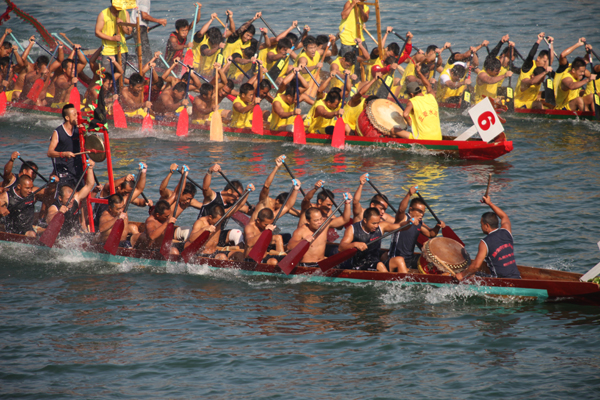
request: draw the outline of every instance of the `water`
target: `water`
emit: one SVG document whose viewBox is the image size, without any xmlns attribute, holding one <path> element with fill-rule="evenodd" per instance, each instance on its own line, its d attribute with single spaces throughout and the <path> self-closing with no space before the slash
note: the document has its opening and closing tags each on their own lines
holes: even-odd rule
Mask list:
<svg viewBox="0 0 600 400">
<path fill-rule="evenodd" d="M 140 269 L 134 263 L 116 264 L 86 261 L 75 251 L 62 255 L 19 247 L 0 245 L 0 392 L 4 397 L 49 398 L 357 398 L 598 398 L 599 307 L 492 300 L 463 288 L 403 288 L 395 284 L 321 284 L 267 277 L 250 277 L 235 271 L 213 271 L 204 266 L 171 265 L 166 269 Z M 261 187 L 277 156 L 284 153 L 306 189 L 323 178 L 338 192 L 355 190 L 361 173 L 369 172 L 377 186 L 398 203 L 410 184 L 416 184 L 437 214 L 453 228 L 473 255 L 482 236 L 478 218 L 487 208 L 477 203 L 492 172 L 491 198 L 511 216 L 519 264 L 584 273 L 598 262 L 600 200 L 598 162 L 600 124 L 587 121 L 549 121 L 509 117 L 504 127 L 516 150 L 494 162 L 470 162 L 381 149 L 353 148 L 341 152 L 322 147 L 305 147 L 279 143 L 209 142 L 198 132 L 183 140 L 163 129 L 145 135 L 136 130 L 111 131 L 116 176 L 134 172 L 138 160 L 149 164 L 147 193 L 154 199 L 171 162 L 187 163 L 198 182 L 212 162 L 221 162 L 229 177 Z M 597 19 L 600 9 L 596 2 L 470 2 L 423 3 L 387 2 L 382 5 L 383 24 L 414 32 L 417 47 L 451 40 L 455 51 L 488 38 L 493 44 L 507 31 L 524 54 L 542 29 L 556 38 L 558 52 L 584 35 L 592 45 L 600 43 Z M 44 155 L 52 129 L 61 123 L 56 117 L 9 115 L 0 119 L 0 158 L 4 163 L 14 149 L 39 163 L 46 176 L 51 167 Z M 86 48 L 98 45 L 91 30 L 101 6 L 80 2 L 44 2 L 18 1 L 17 5 L 36 16 L 52 32 L 63 32 Z M 275 31 L 284 29 L 293 15 L 319 32 L 333 31 L 339 19 L 340 2 L 257 4 L 236 1 L 228 4 L 240 24 L 259 6 Z M 152 15 L 173 20 L 192 13 L 181 4 L 153 1 Z M 460 133 L 470 126 L 468 118 L 442 110 L 443 132 Z M 5 26 L 24 39 L 34 32 L 14 17 Z M 278 173 L 271 190 L 276 194 L 289 188 L 291 182 L 283 170 Z M 151 32 L 153 47 L 161 50 L 169 27 Z M 207 1 L 202 22 L 213 10 L 222 13 L 223 7 Z M 145 219 L 145 211 L 134 206 L 129 212 L 133 220 Z M 196 214 L 188 210 L 179 221 L 190 226 Z M 293 230 L 293 219 L 282 220 L 283 231 Z M 225 183 L 215 176 L 214 187 L 219 188 Z M 374 193 L 365 187 L 364 201 Z"/>
</svg>

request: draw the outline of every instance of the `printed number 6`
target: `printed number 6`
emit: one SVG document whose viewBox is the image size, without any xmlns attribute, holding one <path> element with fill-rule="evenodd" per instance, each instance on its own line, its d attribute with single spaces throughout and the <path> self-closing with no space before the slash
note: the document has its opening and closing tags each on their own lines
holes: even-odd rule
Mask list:
<svg viewBox="0 0 600 400">
<path fill-rule="evenodd" d="M 493 113 L 489 111 L 486 111 L 479 116 L 478 121 L 479 126 L 482 130 L 487 131 L 491 126 L 495 124 L 496 120 Z"/>
</svg>

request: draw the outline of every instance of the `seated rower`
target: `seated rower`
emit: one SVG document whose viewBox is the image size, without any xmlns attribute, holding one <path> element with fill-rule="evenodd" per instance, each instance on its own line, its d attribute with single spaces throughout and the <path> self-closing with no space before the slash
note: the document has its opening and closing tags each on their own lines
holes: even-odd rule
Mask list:
<svg viewBox="0 0 600 400">
<path fill-rule="evenodd" d="M 442 140 L 442 135 L 439 116 L 439 108 L 434 94 L 432 94 L 432 88 L 427 79 L 425 79 L 420 70 L 420 66 L 416 66 L 417 74 L 424 83 L 427 90 L 426 94 L 422 93 L 421 88 L 417 82 L 411 82 L 407 84 L 407 92 L 410 98 L 403 115 L 408 125 L 412 126 L 412 133 L 394 128 L 392 132 L 393 136 L 410 139 L 427 140 Z"/>
<path fill-rule="evenodd" d="M 573 62 L 568 72 L 562 75 L 560 82 L 556 82 L 556 90 L 557 94 L 556 99 L 556 105 L 555 109 L 560 110 L 581 111 L 585 111 L 584 98 L 579 96 L 580 89 L 591 81 L 595 81 L 597 76 L 593 74 L 589 77 L 585 77 L 586 71 L 586 63 L 583 58 L 577 57 Z"/>
<path fill-rule="evenodd" d="M 184 210 L 191 206 L 192 207 L 198 209 L 202 209 L 202 203 L 195 199 L 195 196 L 197 192 L 195 185 L 190 182 L 187 182 L 187 177 L 180 197 L 177 211 L 177 215 L 173 215 L 173 217 L 178 218 Z M 159 188 L 160 200 L 165 200 L 169 203 L 172 210 L 174 210 L 176 197 L 179 190 L 179 182 L 173 190 L 168 189 L 168 185 L 173 174 L 178 168 L 178 164 L 171 164 L 168 175 L 163 180 Z M 183 169 L 188 168 L 184 164 Z"/>
<path fill-rule="evenodd" d="M 347 228 L 339 246 L 340 252 L 354 248 L 360 251 L 351 259 L 351 269 L 370 271 L 388 272 L 387 268 L 381 260 L 380 250 L 381 248 L 381 240 L 374 245 L 368 246 L 370 242 L 383 236 L 384 232 L 390 232 L 410 223 L 405 219 L 401 225 L 402 211 L 399 210 L 394 222 L 386 222 L 381 220 L 381 213 L 379 208 L 371 207 L 364 210 L 363 219 L 354 223 Z"/>
<path fill-rule="evenodd" d="M 162 92 L 154 103 L 152 109 L 156 116 L 168 117 L 173 118 L 179 110 L 181 108 L 187 106 L 189 102 L 185 92 L 186 90 L 186 82 L 179 82 L 174 87 L 163 90 Z"/>
<path fill-rule="evenodd" d="M 341 95 L 335 91 L 330 91 L 327 95 L 324 100 L 317 100 L 312 107 L 308 114 L 304 123 L 307 128 L 307 133 L 315 133 L 332 135 L 336 121 L 336 118 L 342 116 L 343 112 L 343 109 L 338 109 L 341 103 Z"/>
<path fill-rule="evenodd" d="M 462 62 L 456 62 L 449 68 L 444 70 L 440 76 L 437 85 L 436 98 L 438 102 L 455 103 L 460 103 L 464 91 L 467 86 L 471 84 L 471 80 L 466 77 L 466 64 Z"/>
<path fill-rule="evenodd" d="M 201 253 L 197 256 L 208 258 L 212 258 L 220 260 L 228 260 L 227 252 L 217 250 L 218 243 L 223 226 L 222 222 L 219 226 L 214 225 L 225 215 L 225 209 L 220 204 L 215 204 L 207 210 L 207 214 L 196 221 L 193 226 L 190 234 L 183 247 L 186 248 L 192 244 L 203 233 L 207 230 L 211 234 L 201 250 Z"/>
<path fill-rule="evenodd" d="M 215 108 L 214 95 L 214 86 L 209 83 L 205 83 L 200 86 L 199 93 L 194 99 L 192 106 L 192 121 L 196 124 L 201 124 L 210 123 Z"/>
<path fill-rule="evenodd" d="M 166 228 L 171 223 L 175 224 L 177 220 L 172 214 L 171 204 L 165 200 L 159 200 L 154 207 L 150 216 L 146 219 L 144 232 L 140 235 L 136 244 L 135 243 L 135 248 L 143 250 L 159 250 L 163 241 Z M 171 254 L 179 254 L 178 245 L 181 243 L 173 243 L 171 249 Z"/>
<path fill-rule="evenodd" d="M 126 116 L 132 117 L 139 116 L 144 117 L 148 114 L 146 110 L 150 110 L 152 106 L 151 101 L 146 101 L 146 97 L 144 94 L 145 81 L 143 76 L 138 73 L 134 73 L 129 78 L 129 85 L 123 89 L 120 95 L 121 104 Z"/>
<path fill-rule="evenodd" d="M 244 256 L 246 258 L 254 246 L 265 229 L 275 230 L 276 225 L 273 225 L 275 214 L 273 209 L 265 207 L 259 212 L 254 214 L 257 216 L 248 224 L 244 227 L 244 239 L 246 246 Z M 296 181 L 293 191 L 285 205 L 282 205 L 283 208 L 280 215 L 280 218 L 284 216 L 293 206 L 296 200 L 298 191 L 300 190 L 301 185 L 300 181 Z M 271 245 L 275 247 L 275 251 L 281 256 L 284 251 L 284 241 L 282 235 L 273 235 Z M 266 255 L 268 265 L 269 264 L 276 265 L 278 261 L 278 258 L 273 258 Z M 276 213 L 280 212 L 278 209 Z"/>
<path fill-rule="evenodd" d="M 507 214 L 492 202 L 490 196 L 484 196 L 481 201 L 489 206 L 493 210 L 483 214 L 481 220 L 481 228 L 486 237 L 479 242 L 478 252 L 474 260 L 467 269 L 457 274 L 456 278 L 461 281 L 479 271 L 484 261 L 485 261 L 493 277 L 515 279 L 522 279 L 514 255 L 513 239 L 510 220 Z M 500 218 L 500 224 L 497 222 Z"/>
<path fill-rule="evenodd" d="M 135 187 L 135 177 L 133 174 L 129 174 L 119 179 L 114 182 L 115 192 L 124 198 L 128 198 L 130 193 L 134 191 L 132 198 L 131 203 L 139 207 L 153 207 L 152 199 L 147 202 L 143 198 L 139 198 L 144 190 L 147 176 L 147 167 L 145 163 L 141 163 L 140 169 L 143 167 L 142 174 L 138 183 Z M 94 223 L 97 231 L 101 214 L 108 209 L 108 205 L 106 204 L 95 203 L 93 209 Z M 106 183 L 102 188 L 97 196 L 100 199 L 108 199 L 110 196 L 110 184 Z"/>
<path fill-rule="evenodd" d="M 515 108 L 542 109 L 543 105 L 539 97 L 540 88 L 546 74 L 551 72 L 550 61 L 549 57 L 550 53 L 546 50 L 541 50 L 535 61 L 533 59 L 540 43 L 545 38 L 545 33 L 541 32 L 538 37 L 530 52 L 523 63 L 519 77 L 515 89 L 514 104 Z"/>
<path fill-rule="evenodd" d="M 270 125 L 270 129 L 276 131 L 284 131 L 291 132 L 293 131 L 295 116 L 297 115 L 301 115 L 301 110 L 296 103 L 296 89 L 295 85 L 288 85 L 284 93 L 278 93 L 272 104 L 272 108 Z"/>
<path fill-rule="evenodd" d="M 298 266 L 314 267 L 318 267 L 317 263 L 325 258 L 325 253 L 327 241 L 327 234 L 322 234 L 330 228 L 340 228 L 350 221 L 351 206 L 352 196 L 346 192 L 347 199 L 345 201 L 343 216 L 333 218 L 328 222 L 328 226 L 313 240 L 312 236 L 322 225 L 327 217 L 319 208 L 311 207 L 305 210 L 301 219 L 302 223 L 294 232 L 288 244 L 288 250 L 292 250 L 303 240 L 308 240 L 311 244 Z"/>
<path fill-rule="evenodd" d="M 498 88 L 502 83 L 506 77 L 510 77 L 514 74 L 503 66 L 500 60 L 494 57 L 488 57 L 484 63 L 484 71 L 479 72 L 477 76 L 474 97 L 474 102 L 477 103 L 485 97 L 488 97 L 492 100 L 498 102 L 497 96 Z"/>
<path fill-rule="evenodd" d="M 82 227 L 86 225 L 84 221 L 82 225 L 81 220 L 83 215 L 80 210 L 84 200 L 94 188 L 95 184 L 93 169 L 95 164 L 93 160 L 87 159 L 88 169 L 86 176 L 86 181 L 85 186 L 76 192 L 69 204 L 67 202 L 76 188 L 68 184 L 61 186 L 58 192 L 58 197 L 52 205 L 48 209 L 46 217 L 46 223 L 49 224 L 58 213 L 59 211 L 63 213 L 65 217 L 64 222 L 58 237 L 67 237 L 75 235 L 83 231 Z"/>
<path fill-rule="evenodd" d="M 241 85 L 238 97 L 234 100 L 232 108 L 232 116 L 230 126 L 234 128 L 252 128 L 253 109 L 255 105 L 260 103 L 260 98 L 255 97 L 255 89 L 253 85 L 249 83 L 245 83 Z"/>
<path fill-rule="evenodd" d="M 14 186 L 0 194 L 0 207 L 5 208 L 8 213 L 4 218 L 5 231 L 8 233 L 23 235 L 30 237 L 36 237 L 36 231 L 33 225 L 35 216 L 35 203 L 43 198 L 44 192 L 47 188 L 37 191 L 38 188 L 34 187 L 32 178 L 27 175 L 21 175 Z"/>
<path fill-rule="evenodd" d="M 428 238 L 432 238 L 436 236 L 441 228 L 445 227 L 443 220 L 432 229 L 425 225 L 422 221 L 424 214 L 426 210 L 426 206 L 420 198 L 414 198 L 410 203 L 410 207 L 401 222 L 411 221 L 412 225 L 407 229 L 401 231 L 393 235 L 391 245 L 388 253 L 390 272 L 408 273 L 408 268 L 412 269 L 417 268 L 418 260 L 420 255 L 414 253 L 414 249 L 420 234 L 424 235 Z M 399 210 L 406 210 L 410 197 L 416 193 L 416 187 L 411 187 L 399 206 Z"/>
<path fill-rule="evenodd" d="M 376 73 L 371 80 L 363 84 L 359 84 L 359 91 L 347 101 L 344 107 L 344 120 L 346 127 L 345 129 L 346 135 L 357 135 L 357 124 L 359 116 L 364 109 L 367 103 L 367 98 L 364 97 L 369 89 L 381 75 L 381 73 Z M 372 96 L 372 100 L 378 97 Z"/>
<path fill-rule="evenodd" d="M 364 220 L 364 210 L 360 202 L 362 195 L 362 191 L 363 187 L 367 181 L 367 174 L 363 174 L 359 179 L 359 186 L 353 198 L 353 223 L 354 223 Z M 389 222 L 394 220 L 394 216 L 386 213 L 386 211 L 389 205 L 389 201 L 387 197 L 377 194 L 372 197 L 368 208 L 375 208 L 379 210 L 381 218 L 381 221 Z"/>
<path fill-rule="evenodd" d="M 48 67 L 49 62 L 49 58 L 44 55 L 40 55 L 36 60 L 31 71 L 27 72 L 24 77 L 24 82 L 23 89 L 20 95 L 19 101 L 37 105 L 37 101 L 32 102 L 27 96 L 34 84 L 38 79 L 45 80 L 49 72 Z"/>
<path fill-rule="evenodd" d="M 9 189 L 15 186 L 18 180 L 21 176 L 26 175 L 30 177 L 34 181 L 37 175 L 38 166 L 32 161 L 27 161 L 22 163 L 18 174 L 16 178 L 12 171 L 13 170 L 14 162 L 20 155 L 19 151 L 14 151 L 11 155 L 10 159 L 6 164 L 4 168 L 3 175 L 2 187 Z"/>
<path fill-rule="evenodd" d="M 325 181 L 319 180 L 311 190 L 307 192 L 301 204 L 301 210 L 300 219 L 298 225 L 299 227 L 306 223 L 305 218 L 304 212 L 309 208 L 318 208 L 324 213 L 326 217 L 330 215 L 332 211 L 333 202 L 332 199 L 336 200 L 335 199 L 335 195 L 332 191 L 323 188 Z M 313 197 L 317 190 L 322 189 L 318 194 L 316 204 L 310 203 Z"/>
<path fill-rule="evenodd" d="M 127 198 L 126 198 L 116 193 L 108 197 L 108 207 L 100 216 L 97 231 L 98 232 L 94 241 L 97 243 L 105 243 L 109 236 L 115 223 L 118 219 L 122 219 L 124 222 L 124 229 L 120 241 L 119 247 L 130 248 L 135 245 L 140 235 L 137 225 L 129 223 L 127 213 L 123 212 Z"/>
<path fill-rule="evenodd" d="M 270 197 L 270 188 L 277 172 L 283 163 L 285 156 L 281 154 L 275 161 L 275 166 L 274 168 L 267 178 L 259 195 L 259 200 L 253 211 L 252 219 L 256 219 L 256 214 L 264 208 L 270 208 L 274 213 L 278 213 L 279 209 L 283 206 L 284 201 L 287 196 L 286 192 L 281 193 L 274 199 Z M 292 207 L 289 211 L 292 216 L 299 217 L 300 212 Z"/>
</svg>

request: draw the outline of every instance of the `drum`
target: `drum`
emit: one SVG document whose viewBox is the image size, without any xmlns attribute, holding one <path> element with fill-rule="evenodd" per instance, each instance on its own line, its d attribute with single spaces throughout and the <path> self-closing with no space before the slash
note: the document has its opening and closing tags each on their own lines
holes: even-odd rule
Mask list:
<svg viewBox="0 0 600 400">
<path fill-rule="evenodd" d="M 85 151 L 91 152 L 87 156 L 95 162 L 102 162 L 106 159 L 106 155 L 104 143 L 103 139 L 97 134 L 91 133 L 85 136 Z"/>
<path fill-rule="evenodd" d="M 392 128 L 402 129 L 406 129 L 407 125 L 403 115 L 403 110 L 397 104 L 386 99 L 378 99 L 370 102 L 359 116 L 357 122 L 357 133 L 362 136 L 367 137 L 391 136 Z"/>
<path fill-rule="evenodd" d="M 471 261 L 470 257 L 463 246 L 455 240 L 444 237 L 437 237 L 427 241 L 423 246 L 422 250 L 422 254 L 419 260 L 419 271 L 424 274 L 440 274 L 450 272 L 450 270 L 455 274 L 460 272 L 467 268 Z"/>
</svg>

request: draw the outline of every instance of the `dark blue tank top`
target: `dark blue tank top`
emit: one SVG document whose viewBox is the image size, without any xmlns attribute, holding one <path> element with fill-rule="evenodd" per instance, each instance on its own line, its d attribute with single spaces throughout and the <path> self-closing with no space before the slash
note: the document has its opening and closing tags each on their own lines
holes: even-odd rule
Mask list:
<svg viewBox="0 0 600 400">
<path fill-rule="evenodd" d="M 61 179 L 63 178 L 70 177 L 76 179 L 82 174 L 83 169 L 81 157 L 77 156 L 73 158 L 52 158 L 53 165 L 55 171 Z M 62 124 L 56 130 L 58 137 L 58 143 L 55 149 L 58 152 L 71 152 L 76 153 L 80 152 L 80 139 L 77 126 L 73 131 L 72 136 L 68 135 Z"/>
<path fill-rule="evenodd" d="M 417 242 L 418 237 L 421 231 L 422 223 L 415 225 L 411 225 L 408 229 L 397 232 L 392 237 L 389 253 L 389 258 L 400 256 L 404 258 L 413 256 L 414 252 L 414 248 Z M 405 216 L 410 220 L 411 218 L 409 214 Z"/>
<path fill-rule="evenodd" d="M 513 238 L 511 234 L 507 229 L 499 228 L 488 234 L 483 240 L 487 247 L 488 253 L 485 260 L 492 274 L 500 278 L 505 278 L 520 279 L 521 277 L 515 260 L 513 244 Z"/>
<path fill-rule="evenodd" d="M 369 246 L 367 250 L 362 252 L 359 250 L 353 258 L 353 265 L 356 266 L 362 265 L 366 263 L 371 263 L 379 261 L 379 253 L 381 246 L 381 240 L 375 244 Z M 367 233 L 363 228 L 360 221 L 352 224 L 354 234 L 352 242 L 360 242 L 368 244 L 372 241 L 382 237 L 382 230 L 378 227 L 373 233 Z"/>
<path fill-rule="evenodd" d="M 33 225 L 35 209 L 35 197 L 32 192 L 28 197 L 23 198 L 16 193 L 14 187 L 7 192 L 8 196 L 8 204 L 7 208 L 10 213 L 4 218 L 6 232 L 11 233 L 24 235 L 28 231 L 33 230 Z"/>
<path fill-rule="evenodd" d="M 74 200 L 73 205 L 65 214 L 65 219 L 59 235 L 61 237 L 65 237 L 70 236 L 77 233 L 81 231 L 81 225 L 79 219 L 79 214 L 80 206 L 77 200 Z M 59 211 L 62 205 L 57 198 L 53 204 Z"/>
<path fill-rule="evenodd" d="M 226 209 L 230 207 L 232 205 L 225 205 L 225 204 L 222 197 L 220 192 L 215 192 L 216 194 L 215 198 L 210 202 L 202 206 L 199 212 L 198 219 L 208 215 L 208 210 L 215 205 L 220 205 L 224 207 Z"/>
</svg>

